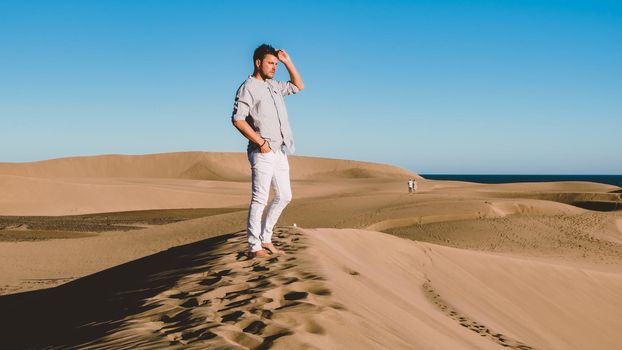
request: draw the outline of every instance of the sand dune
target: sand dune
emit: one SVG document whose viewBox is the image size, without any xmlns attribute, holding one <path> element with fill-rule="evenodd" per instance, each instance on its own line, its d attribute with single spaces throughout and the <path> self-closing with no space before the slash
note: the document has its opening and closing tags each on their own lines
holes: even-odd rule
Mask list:
<svg viewBox="0 0 622 350">
<path fill-rule="evenodd" d="M 292 349 L 388 348 L 393 349 L 497 349 L 501 347 L 516 349 L 617 349 L 622 339 L 618 329 L 622 324 L 617 314 L 622 308 L 622 273 L 609 273 L 410 241 L 372 231 L 280 228 L 275 240 L 288 254 L 257 260 L 248 260 L 244 255 L 245 246 L 244 233 L 223 235 L 156 254 L 52 289 L 0 297 L 0 309 L 15 316 L 1 319 L 0 327 L 12 335 L 5 343 L 9 346 L 103 349 L 129 347 L 203 348 L 207 347 Z M 27 337 L 33 329 L 37 330 L 37 337 Z"/>
<path fill-rule="evenodd" d="M 193 152 L 179 152 L 144 155 L 107 155 L 63 158 L 23 163 L 0 163 L 0 174 L 33 177 L 58 178 L 101 178 L 116 177 L 127 178 L 131 177 L 146 178 L 173 178 L 224 181 L 248 181 L 251 173 L 245 153 Z M 415 174 L 404 169 L 389 165 L 365 162 L 312 157 L 290 156 L 291 180 L 309 180 L 329 177 L 362 178 L 376 177 L 415 176 Z"/>
<path fill-rule="evenodd" d="M 276 240 L 289 254 L 258 260 L 246 260 L 244 232 L 249 194 L 248 165 L 244 154 L 187 152 L 155 155 L 78 157 L 20 164 L 0 163 L 0 215 L 52 215 L 108 213 L 93 220 L 88 217 L 5 217 L 0 220 L 0 310 L 0 325 L 7 348 L 205 348 L 414 349 L 618 349 L 622 290 L 622 210 L 618 210 L 620 187 L 584 182 L 533 183 L 492 185 L 419 179 L 419 193 L 408 195 L 405 181 L 416 174 L 389 165 L 304 157 L 291 157 L 294 199 L 281 216 Z M 190 208 L 213 208 L 177 222 L 172 213 L 127 210 Z M 140 227 L 124 230 L 124 217 Z M 163 215 L 162 223 L 150 223 L 154 216 Z"/>
<path fill-rule="evenodd" d="M 497 184 L 487 184 L 453 181 L 434 181 L 434 188 L 439 190 L 446 189 L 454 190 L 456 189 L 471 190 L 481 192 L 494 192 L 509 193 L 514 192 L 523 193 L 527 191 L 536 193 L 540 192 L 551 193 L 579 193 L 600 192 L 604 193 L 618 189 L 618 187 L 613 185 L 581 181 L 572 181 L 540 182 L 511 183 Z"/>
<path fill-rule="evenodd" d="M 0 299 L 0 309 L 13 315 L 11 319 L 0 317 L 0 328 L 12 336 L 2 343 L 7 346 L 29 348 L 51 347 L 90 349 L 148 348 L 267 348 L 278 343 L 283 348 L 298 348 L 304 342 L 290 335 L 296 333 L 322 334 L 323 328 L 311 320 L 312 315 L 324 307 L 332 307 L 325 297 L 329 293 L 314 273 L 311 265 L 299 251 L 305 248 L 296 231 L 278 229 L 279 241 L 289 255 L 259 261 L 246 259 L 243 233 L 223 235 L 167 251 L 122 265 L 53 289 L 12 295 Z M 27 337 L 28 329 L 37 329 L 37 337 Z"/>
<path fill-rule="evenodd" d="M 412 215 L 412 212 L 408 209 L 406 218 L 382 220 L 374 223 L 366 227 L 368 229 L 382 231 L 390 229 L 418 224 L 427 224 L 441 222 L 469 220 L 473 219 L 496 218 L 500 218 L 512 215 L 542 215 L 546 216 L 563 215 L 577 215 L 585 212 L 585 210 L 569 205 L 553 202 L 539 200 L 521 199 L 506 200 L 502 199 L 490 200 L 478 200 L 467 200 L 457 201 L 453 200 L 437 201 L 430 203 L 426 203 L 418 208 L 418 215 Z"/>
<path fill-rule="evenodd" d="M 0 174 L 34 177 L 57 178 L 81 178 L 85 177 L 94 178 L 119 177 L 158 178 L 177 178 L 240 181 L 245 180 L 248 175 L 246 169 L 247 161 L 242 153 L 216 153 L 194 152 L 183 152 L 181 153 L 171 153 L 144 155 L 107 155 L 76 157 L 71 157 L 24 163 L 0 163 Z"/>
<path fill-rule="evenodd" d="M 310 249 L 322 266 L 334 300 L 343 304 L 347 310 L 347 324 L 352 334 L 366 334 L 358 339 L 365 348 L 385 346 L 389 348 L 434 348 L 477 349 L 505 347 L 527 349 L 615 349 L 620 347 L 622 335 L 618 330 L 622 325 L 618 313 L 622 308 L 622 273 L 604 273 L 582 268 L 575 268 L 415 242 L 406 242 L 398 238 L 367 231 L 345 230 L 313 230 L 309 235 L 313 243 Z M 327 328 L 333 337 L 339 340 L 340 325 L 332 324 Z M 343 339 L 342 347 L 351 340 Z"/>
<path fill-rule="evenodd" d="M 202 182 L 198 180 L 166 179 L 130 178 L 79 178 L 75 179 L 27 177 L 0 175 L 0 185 L 3 195 L 0 199 L 0 215 L 65 215 L 106 212 L 152 209 L 232 207 L 244 205 L 248 200 L 248 185 L 240 182 Z"/>
<path fill-rule="evenodd" d="M 185 152 L 135 156 L 115 155 L 64 158 L 30 163 L 0 163 L 0 215 L 67 215 L 152 209 L 232 207 L 244 205 L 248 203 L 250 171 L 246 155 L 242 153 L 223 153 Z M 415 175 L 403 169 L 387 165 L 353 161 L 306 157 L 291 157 L 292 181 L 301 183 L 294 185 L 298 199 L 310 196 L 324 196 L 341 192 L 338 186 L 314 186 L 313 181 L 360 179 L 407 178 Z"/>
</svg>

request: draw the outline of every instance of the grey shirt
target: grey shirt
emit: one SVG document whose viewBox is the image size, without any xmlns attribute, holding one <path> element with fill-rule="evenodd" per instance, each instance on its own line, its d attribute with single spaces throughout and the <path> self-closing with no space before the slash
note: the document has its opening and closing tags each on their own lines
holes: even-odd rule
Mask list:
<svg viewBox="0 0 622 350">
<path fill-rule="evenodd" d="M 285 82 L 268 79 L 262 81 L 249 76 L 247 80 L 239 87 L 236 94 L 232 116 L 232 122 L 238 120 L 246 120 L 253 129 L 263 138 L 268 142 L 272 150 L 280 150 L 284 145 L 291 154 L 295 151 L 293 136 L 288 120 L 288 116 L 283 97 L 288 95 L 297 93 L 299 90 L 291 81 Z M 248 150 L 249 151 L 259 148 L 255 144 L 249 141 Z"/>
</svg>

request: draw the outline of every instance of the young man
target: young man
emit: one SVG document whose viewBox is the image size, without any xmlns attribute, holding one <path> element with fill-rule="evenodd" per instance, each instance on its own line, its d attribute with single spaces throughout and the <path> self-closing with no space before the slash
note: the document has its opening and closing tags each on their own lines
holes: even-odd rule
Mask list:
<svg viewBox="0 0 622 350">
<path fill-rule="evenodd" d="M 304 90 L 304 84 L 291 59 L 284 49 L 276 50 L 271 46 L 264 44 L 256 49 L 253 56 L 254 71 L 239 88 L 236 94 L 232 116 L 233 125 L 249 140 L 247 154 L 252 173 L 252 196 L 248 214 L 247 231 L 250 257 L 262 257 L 268 255 L 267 249 L 271 254 L 283 253 L 273 245 L 271 240 L 273 229 L 281 213 L 292 198 L 286 149 L 290 154 L 294 152 L 294 142 L 283 97 Z M 279 60 L 285 65 L 291 80 L 287 82 L 273 80 Z M 271 183 L 276 193 L 263 222 L 262 217 L 267 203 Z"/>
</svg>

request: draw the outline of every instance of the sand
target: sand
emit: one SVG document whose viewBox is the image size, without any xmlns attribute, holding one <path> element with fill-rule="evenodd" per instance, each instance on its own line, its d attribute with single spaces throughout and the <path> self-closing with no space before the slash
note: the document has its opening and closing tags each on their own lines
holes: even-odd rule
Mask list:
<svg viewBox="0 0 622 350">
<path fill-rule="evenodd" d="M 304 157 L 291 157 L 293 200 L 278 223 L 275 241 L 287 254 L 251 260 L 245 256 L 245 220 L 250 188 L 248 164 L 243 153 L 188 152 L 139 156 L 113 155 L 57 159 L 30 163 L 0 163 L 0 310 L 3 316 L 0 325 L 9 348 L 200 348 L 419 349 L 620 349 L 622 313 L 622 211 L 617 209 L 620 187 L 584 182 L 529 183 L 488 185 L 453 181 L 431 181 L 391 165 Z M 410 176 L 419 179 L 419 193 L 410 196 L 405 185 Z"/>
</svg>

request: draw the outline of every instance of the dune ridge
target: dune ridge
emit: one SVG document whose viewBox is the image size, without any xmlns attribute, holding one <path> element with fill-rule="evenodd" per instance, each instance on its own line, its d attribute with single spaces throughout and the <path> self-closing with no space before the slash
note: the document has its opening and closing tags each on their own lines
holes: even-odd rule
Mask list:
<svg viewBox="0 0 622 350">
<path fill-rule="evenodd" d="M 0 174 L 33 177 L 58 178 L 73 178 L 90 177 L 97 178 L 116 177 L 127 178 L 131 177 L 146 178 L 173 178 L 220 181 L 247 181 L 251 175 L 246 153 L 234 152 L 176 152 L 169 153 L 138 155 L 107 155 L 72 157 L 21 163 L 0 163 Z M 291 180 L 305 180 L 338 176 L 348 178 L 371 177 L 416 176 L 411 172 L 392 165 L 346 160 L 299 156 L 290 156 Z"/>
<path fill-rule="evenodd" d="M 145 155 L 107 155 L 83 157 L 72 157 L 25 163 L 0 163 L 0 192 L 4 194 L 0 199 L 0 215 L 67 215 L 154 209 L 206 208 L 244 206 L 248 204 L 250 175 L 250 170 L 245 153 L 191 152 L 180 152 Z M 340 190 L 336 187 L 330 187 L 328 191 L 313 185 L 313 181 L 328 181 L 336 179 L 399 179 L 417 176 L 404 169 L 388 165 L 346 160 L 292 156 L 290 160 L 292 182 L 301 182 L 302 189 L 296 188 L 298 197 L 326 195 Z"/>
<path fill-rule="evenodd" d="M 405 348 L 397 340 L 404 341 L 411 348 L 431 349 L 438 348 L 482 349 L 503 347 L 517 349 L 614 349 L 620 347 L 622 336 L 617 330 L 622 324 L 616 313 L 622 309 L 622 274 L 593 271 L 589 269 L 533 261 L 529 259 L 503 256 L 404 240 L 377 232 L 356 230 L 317 229 L 308 231 L 312 252 L 322 266 L 335 302 L 341 302 L 360 322 L 348 322 L 349 327 L 356 327 L 360 333 L 382 340 L 384 346 L 392 339 L 389 348 Z"/>
</svg>

